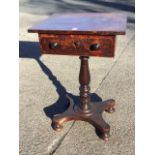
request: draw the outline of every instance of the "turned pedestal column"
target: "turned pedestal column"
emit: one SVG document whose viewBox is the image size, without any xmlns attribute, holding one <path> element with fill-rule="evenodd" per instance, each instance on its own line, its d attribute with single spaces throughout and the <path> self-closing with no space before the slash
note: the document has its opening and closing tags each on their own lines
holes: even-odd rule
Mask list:
<svg viewBox="0 0 155 155">
<path fill-rule="evenodd" d="M 79 87 L 80 93 L 80 102 L 77 106 L 74 102 L 73 99 L 66 95 L 67 100 L 69 105 L 67 110 L 63 113 L 55 115 L 54 116 L 52 120 L 52 126 L 54 130 L 59 131 L 62 129 L 62 123 L 73 120 L 79 120 L 88 122 L 93 125 L 96 129 L 96 130 L 100 131 L 100 138 L 105 139 L 103 140 L 108 140 L 109 137 L 110 127 L 104 120 L 102 117 L 102 112 L 105 111 L 110 113 L 115 111 L 114 110 L 115 101 L 112 99 L 102 102 L 90 102 L 90 92 L 89 94 L 90 89 L 89 85 L 90 81 L 90 77 L 88 61 L 89 57 L 85 56 L 81 56 L 80 58 L 81 62 L 80 72 L 79 76 L 80 88 Z"/>
</svg>

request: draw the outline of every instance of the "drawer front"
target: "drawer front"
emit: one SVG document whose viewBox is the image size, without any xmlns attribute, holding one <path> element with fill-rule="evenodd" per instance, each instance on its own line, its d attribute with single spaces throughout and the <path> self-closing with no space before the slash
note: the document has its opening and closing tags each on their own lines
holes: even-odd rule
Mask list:
<svg viewBox="0 0 155 155">
<path fill-rule="evenodd" d="M 88 56 L 97 56 L 108 57 L 112 57 L 114 56 L 115 44 L 115 36 L 101 36 L 83 35 L 60 35 L 44 34 L 40 34 L 39 36 L 41 48 L 43 54 L 52 54 L 69 55 Z"/>
</svg>

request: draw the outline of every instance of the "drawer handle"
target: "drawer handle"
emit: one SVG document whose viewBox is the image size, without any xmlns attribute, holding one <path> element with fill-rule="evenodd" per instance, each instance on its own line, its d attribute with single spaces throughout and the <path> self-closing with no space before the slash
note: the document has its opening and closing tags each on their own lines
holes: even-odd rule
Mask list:
<svg viewBox="0 0 155 155">
<path fill-rule="evenodd" d="M 93 44 L 90 46 L 90 50 L 93 51 L 98 50 L 100 48 L 100 44 L 95 43 L 97 44 Z"/>
<path fill-rule="evenodd" d="M 50 42 L 49 45 L 50 50 L 51 49 L 55 49 L 59 47 L 60 45 L 56 42 Z"/>
</svg>

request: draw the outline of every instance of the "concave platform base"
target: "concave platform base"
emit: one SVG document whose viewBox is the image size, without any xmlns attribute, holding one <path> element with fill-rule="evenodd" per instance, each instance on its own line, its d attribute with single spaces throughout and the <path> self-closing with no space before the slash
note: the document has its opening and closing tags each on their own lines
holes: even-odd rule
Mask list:
<svg viewBox="0 0 155 155">
<path fill-rule="evenodd" d="M 98 131 L 99 131 L 99 135 L 98 136 L 104 140 L 107 141 L 110 135 L 110 128 L 109 124 L 106 123 L 102 117 L 102 112 L 105 111 L 111 113 L 115 111 L 114 105 L 115 107 L 115 101 L 112 99 L 102 102 L 91 102 L 89 103 L 90 107 L 90 109 L 86 111 L 84 111 L 77 105 L 75 105 L 73 99 L 66 95 L 67 100 L 69 105 L 67 110 L 64 112 L 60 114 L 54 115 L 52 121 L 52 126 L 54 130 L 59 131 L 63 128 L 62 125 L 65 122 L 73 120 L 79 120 L 88 122 L 94 126 L 97 132 Z"/>
</svg>

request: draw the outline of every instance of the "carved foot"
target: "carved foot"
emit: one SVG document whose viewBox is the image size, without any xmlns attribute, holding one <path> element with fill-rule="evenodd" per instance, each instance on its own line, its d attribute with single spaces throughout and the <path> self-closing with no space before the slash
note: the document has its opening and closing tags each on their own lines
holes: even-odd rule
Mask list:
<svg viewBox="0 0 155 155">
<path fill-rule="evenodd" d="M 101 137 L 103 140 L 108 141 L 110 136 L 110 132 L 106 132 L 108 133 L 103 133 L 103 137 Z"/>
<path fill-rule="evenodd" d="M 100 138 L 104 140 L 104 141 L 108 141 L 110 136 L 110 131 L 104 132 L 106 131 L 103 132 L 100 130 L 96 128 L 96 133 L 99 137 Z"/>
<path fill-rule="evenodd" d="M 72 120 L 74 120 L 74 116 L 73 118 L 74 114 L 73 109 L 74 103 L 72 98 L 71 98 L 67 95 L 66 95 L 68 107 L 68 109 L 64 112 L 63 113 L 54 115 L 52 119 L 52 128 L 56 131 L 61 131 L 63 128 L 62 124 L 65 122 Z"/>
<path fill-rule="evenodd" d="M 111 99 L 106 101 L 105 102 L 105 111 L 109 113 L 111 113 L 115 112 L 115 100 Z"/>
<path fill-rule="evenodd" d="M 106 123 L 102 117 L 102 114 L 100 113 L 95 113 L 89 118 L 88 122 L 90 123 L 95 127 L 97 135 L 102 139 L 106 141 L 108 141 L 108 140 L 110 136 L 110 127 L 108 123 Z"/>
<path fill-rule="evenodd" d="M 61 131 L 63 128 L 63 126 L 56 122 L 53 122 L 52 120 L 52 128 L 56 131 Z"/>
<path fill-rule="evenodd" d="M 98 113 L 103 113 L 101 112 L 105 111 L 109 113 L 113 113 L 115 110 L 115 100 L 111 99 L 108 100 L 103 102 L 95 102 L 94 105 L 95 106 Z"/>
</svg>

